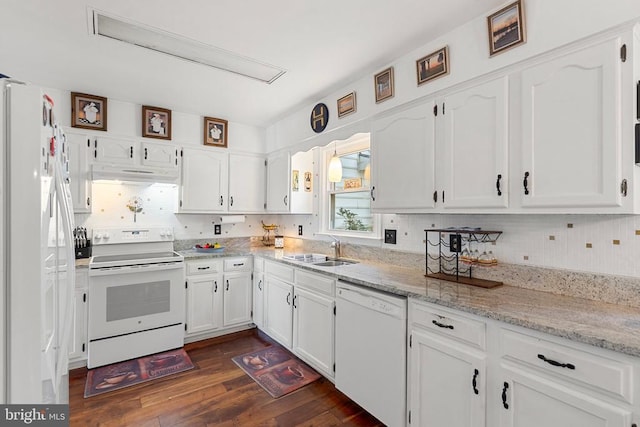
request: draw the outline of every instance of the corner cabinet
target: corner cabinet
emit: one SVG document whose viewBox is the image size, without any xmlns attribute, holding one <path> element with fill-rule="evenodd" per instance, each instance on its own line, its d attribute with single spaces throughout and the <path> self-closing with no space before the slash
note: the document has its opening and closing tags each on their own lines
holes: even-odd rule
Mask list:
<svg viewBox="0 0 640 427">
<path fill-rule="evenodd" d="M 623 110 L 623 67 L 631 67 L 631 59 L 626 65 L 621 58 L 622 38 L 617 38 L 526 68 L 521 72 L 522 134 L 522 165 L 518 181 L 523 184 L 517 190 L 523 208 L 588 207 L 620 207 L 625 193 L 623 179 L 630 187 L 633 176 L 622 173 L 622 116 L 632 112 Z M 633 86 L 629 85 L 628 90 L 632 92 Z"/>
<path fill-rule="evenodd" d="M 396 213 L 417 211 L 434 208 L 435 204 L 432 193 L 435 189 L 435 128 L 434 101 L 428 101 L 422 104 L 376 119 L 372 125 L 371 146 L 372 160 L 371 205 L 373 211 Z"/>
<path fill-rule="evenodd" d="M 226 207 L 228 191 L 228 155 L 211 149 L 185 148 L 181 152 L 181 179 L 179 213 L 214 213 L 226 211 Z"/>
</svg>

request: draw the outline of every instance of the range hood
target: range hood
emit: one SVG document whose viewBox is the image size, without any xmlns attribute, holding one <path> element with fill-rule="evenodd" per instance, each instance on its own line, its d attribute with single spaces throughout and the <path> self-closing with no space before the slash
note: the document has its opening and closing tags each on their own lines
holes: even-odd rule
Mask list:
<svg viewBox="0 0 640 427">
<path fill-rule="evenodd" d="M 112 165 L 94 164 L 92 167 L 92 180 L 110 180 L 157 183 L 177 183 L 178 179 L 178 168 L 162 168 L 143 166 Z"/>
</svg>

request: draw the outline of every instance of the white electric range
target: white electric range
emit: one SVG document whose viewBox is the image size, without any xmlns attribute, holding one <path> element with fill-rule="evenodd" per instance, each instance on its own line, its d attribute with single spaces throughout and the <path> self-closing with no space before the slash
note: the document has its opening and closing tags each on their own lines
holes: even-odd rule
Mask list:
<svg viewBox="0 0 640 427">
<path fill-rule="evenodd" d="M 88 369 L 180 347 L 184 341 L 184 317 L 185 297 L 184 258 L 173 250 L 173 230 L 165 227 L 130 227 L 126 228 L 93 229 L 92 256 L 89 263 Z"/>
</svg>

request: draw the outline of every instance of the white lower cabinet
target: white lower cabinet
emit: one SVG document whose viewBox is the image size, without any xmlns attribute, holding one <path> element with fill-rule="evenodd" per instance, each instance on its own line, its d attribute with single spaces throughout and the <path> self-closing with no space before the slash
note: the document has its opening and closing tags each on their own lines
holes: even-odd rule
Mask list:
<svg viewBox="0 0 640 427">
<path fill-rule="evenodd" d="M 293 322 L 292 312 L 293 285 L 276 278 L 267 275 L 265 279 L 265 332 L 274 339 L 286 347 L 291 348 L 292 344 Z"/>
<path fill-rule="evenodd" d="M 408 422 L 410 426 L 489 427 L 635 427 L 639 424 L 640 408 L 638 370 L 640 366 L 637 358 L 551 336 L 527 329 L 410 299 L 409 309 L 410 337 L 408 380 Z"/>
<path fill-rule="evenodd" d="M 293 305 L 294 309 L 293 330 L 293 351 L 299 356 L 325 375 L 333 378 L 335 373 L 334 364 L 335 299 L 333 295 L 335 287 L 335 280 L 297 270 Z M 308 286 L 309 281 L 328 282 L 329 294 L 323 294 L 311 290 L 313 286 Z"/>
<path fill-rule="evenodd" d="M 334 378 L 335 280 L 329 277 L 269 261 L 265 261 L 264 282 L 264 290 L 256 290 L 264 293 L 264 331 L 271 337 L 289 349 L 307 363 L 330 379 Z"/>
<path fill-rule="evenodd" d="M 207 275 L 192 277 L 187 277 L 187 310 L 186 331 L 187 335 L 210 331 L 221 327 L 222 323 L 222 274 L 215 275 Z"/>
<path fill-rule="evenodd" d="M 499 422 L 495 425 L 502 427 L 565 427 L 569 426 L 584 427 L 631 427 L 633 413 L 631 409 L 608 403 L 600 399 L 596 395 L 580 390 L 568 383 L 563 383 L 553 378 L 546 378 L 532 373 L 526 370 L 505 366 L 499 371 L 502 382 Z"/>
<path fill-rule="evenodd" d="M 212 336 L 218 335 L 228 329 L 250 324 L 252 308 L 252 284 L 251 273 L 252 265 L 250 257 L 231 258 L 208 258 L 186 261 L 186 336 L 190 337 L 205 334 Z"/>
<path fill-rule="evenodd" d="M 412 426 L 483 427 L 487 426 L 486 419 L 487 384 L 486 379 L 486 353 L 477 347 L 478 341 L 484 346 L 484 324 L 480 322 L 412 301 L 409 306 L 410 337 L 408 353 L 409 357 L 408 370 L 408 401 L 409 419 Z"/>
<path fill-rule="evenodd" d="M 69 353 L 68 357 L 71 365 L 75 365 L 75 362 L 81 362 L 87 359 L 87 312 L 88 290 L 88 269 L 77 269 L 75 274 L 76 286 L 74 291 L 72 321 L 71 338 L 69 342 Z"/>
</svg>

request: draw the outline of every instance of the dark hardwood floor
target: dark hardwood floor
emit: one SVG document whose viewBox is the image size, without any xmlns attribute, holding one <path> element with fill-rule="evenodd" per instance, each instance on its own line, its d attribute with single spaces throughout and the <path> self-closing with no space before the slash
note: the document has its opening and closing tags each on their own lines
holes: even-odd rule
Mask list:
<svg viewBox="0 0 640 427">
<path fill-rule="evenodd" d="M 196 369 L 85 399 L 83 396 L 87 370 L 83 368 L 72 370 L 70 376 L 70 426 L 134 426 L 138 427 L 215 426 L 380 426 L 381 423 L 336 389 L 332 383 L 323 378 L 279 399 L 274 399 L 232 362 L 231 357 L 259 349 L 272 344 L 267 337 L 255 329 L 186 345 L 185 348 L 195 365 Z"/>
</svg>

